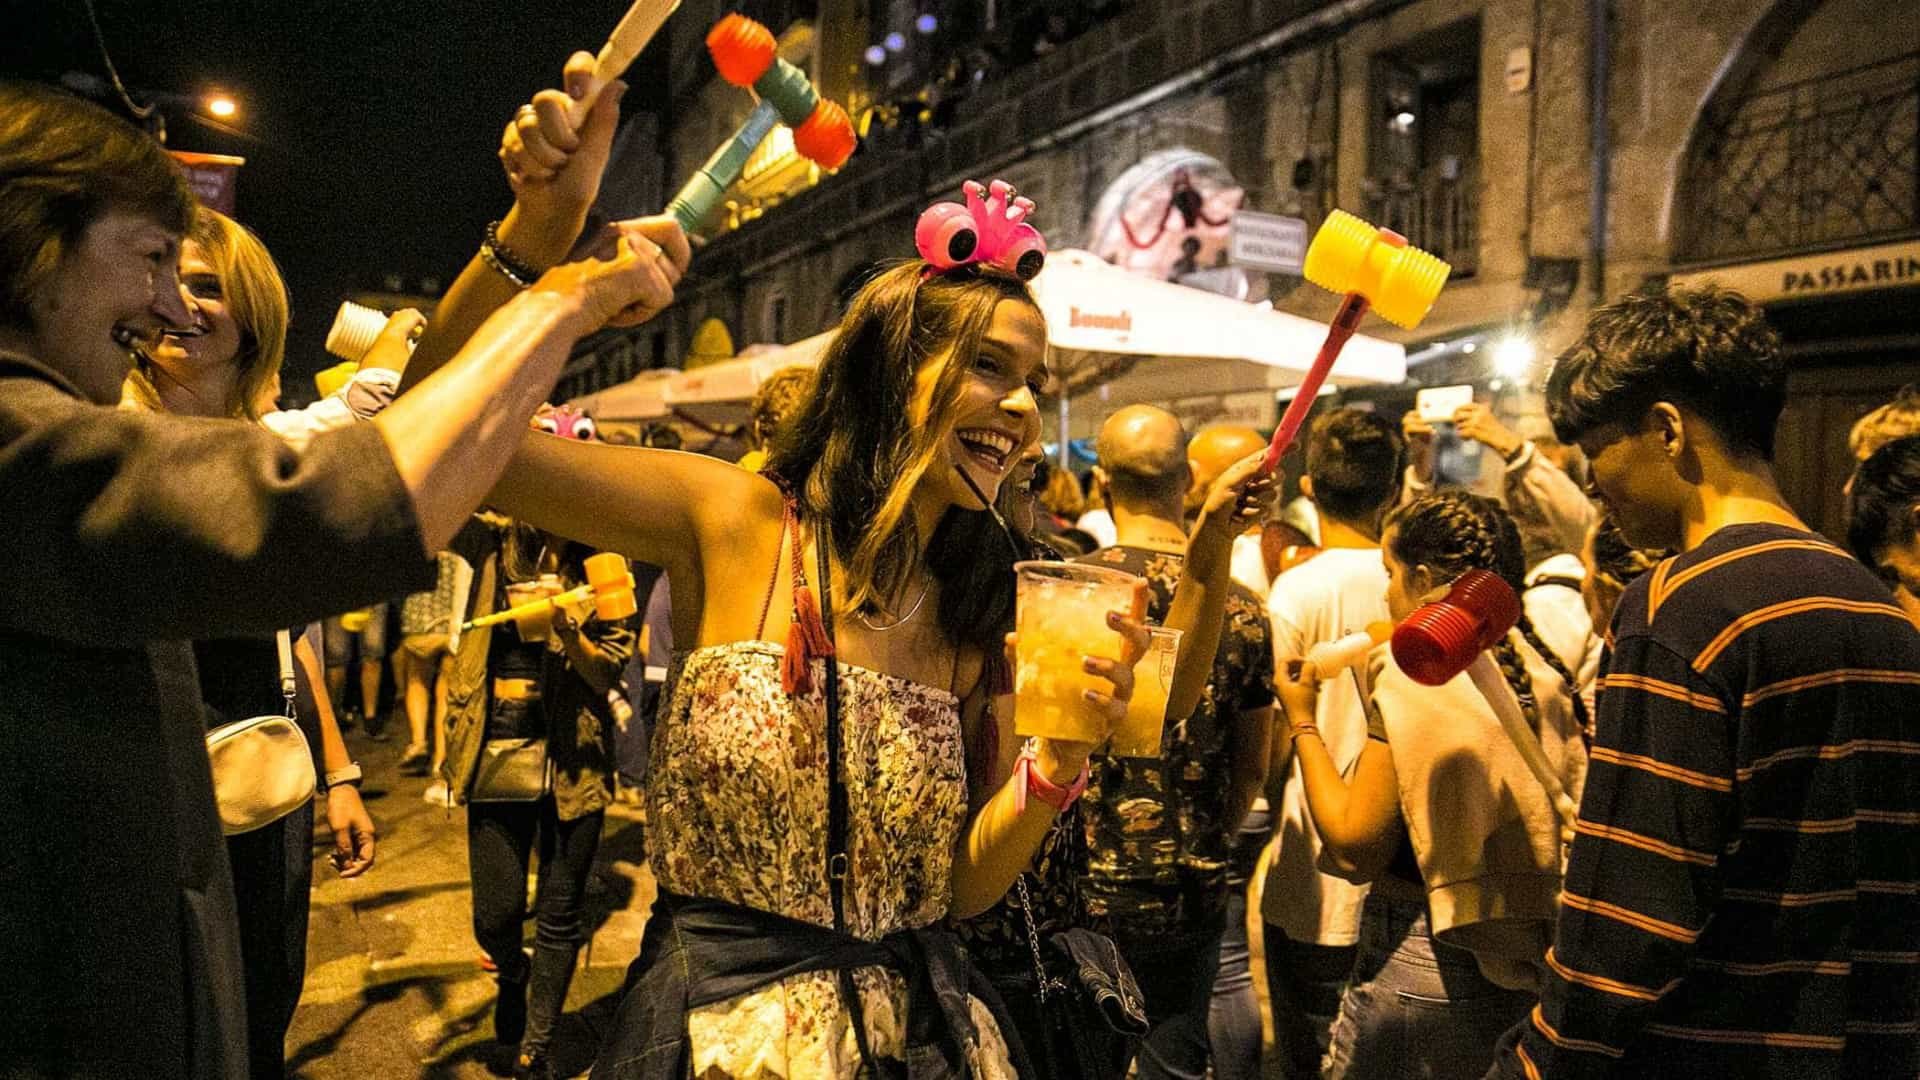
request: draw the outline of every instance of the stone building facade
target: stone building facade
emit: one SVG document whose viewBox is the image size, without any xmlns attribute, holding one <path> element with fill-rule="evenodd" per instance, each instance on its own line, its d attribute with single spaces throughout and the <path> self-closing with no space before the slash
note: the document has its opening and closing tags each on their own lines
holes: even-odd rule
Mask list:
<svg viewBox="0 0 1920 1080">
<path fill-rule="evenodd" d="M 1395 227 L 1456 263 L 1456 277 L 1422 325 L 1403 333 L 1374 320 L 1367 331 L 1408 344 L 1412 383 L 1478 382 L 1524 420 L 1546 361 L 1596 303 L 1651 282 L 1758 273 L 1786 280 L 1794 259 L 1811 259 L 1811 288 L 1758 290 L 1796 347 L 1796 411 L 1786 422 L 1819 450 L 1788 482 L 1809 512 L 1832 525 L 1836 429 L 1904 381 L 1920 379 L 1920 273 L 1893 274 L 1919 253 L 1920 9 L 1898 0 L 1142 0 L 1041 57 L 981 83 L 944 124 L 905 146 L 873 146 L 840 171 L 705 243 L 672 315 L 630 337 L 603 338 L 575 360 L 564 389 L 584 393 L 684 354 L 697 326 L 717 318 L 737 343 L 792 342 L 830 327 L 842 289 L 876 261 L 909 256 L 916 214 L 969 179 L 1005 178 L 1033 198 L 1050 245 L 1127 256 L 1114 237 L 1115 209 L 1166 197 L 1178 171 L 1240 194 L 1242 208 L 1319 220 L 1336 205 Z M 828 88 L 860 105 L 865 91 L 843 62 L 870 27 L 827 0 L 814 33 Z M 1337 299 L 1293 278 L 1255 274 L 1225 286 L 1314 319 L 1331 315 Z M 1875 247 L 1889 273 L 1865 287 L 1820 288 L 1819 260 Z M 707 117 L 665 130 L 669 176 L 688 172 L 724 126 Z M 1535 343 L 1541 360 L 1526 372 L 1494 373 L 1484 343 L 1517 334 Z M 695 78 L 675 99 L 728 111 Z M 1220 391 L 1264 386 L 1257 371 Z M 1403 407 L 1406 388 L 1382 396 L 1383 407 Z"/>
</svg>

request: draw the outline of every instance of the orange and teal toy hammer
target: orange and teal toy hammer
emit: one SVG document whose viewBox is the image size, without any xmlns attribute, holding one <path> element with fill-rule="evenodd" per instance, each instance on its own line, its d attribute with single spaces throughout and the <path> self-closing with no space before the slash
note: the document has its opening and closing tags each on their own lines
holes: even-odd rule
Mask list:
<svg viewBox="0 0 1920 1080">
<path fill-rule="evenodd" d="M 793 129 L 794 150 L 828 170 L 839 168 L 853 152 L 857 139 L 845 110 L 838 104 L 820 97 L 804 73 L 776 54 L 776 39 L 767 27 L 736 13 L 728 15 L 713 27 L 705 41 L 722 78 L 733 85 L 751 89 L 760 101 L 737 130 L 682 187 L 667 209 L 689 233 L 716 206 L 727 188 L 739 178 L 750 155 L 781 120 Z"/>
<path fill-rule="evenodd" d="M 1317 231 L 1304 260 L 1303 275 L 1309 282 L 1346 296 L 1329 327 L 1327 337 L 1276 430 L 1264 461 L 1264 470 L 1271 472 L 1294 440 L 1334 362 L 1370 308 L 1387 321 L 1408 330 L 1419 323 L 1430 310 L 1450 274 L 1449 264 L 1413 246 L 1397 233 L 1375 227 L 1349 213 L 1335 209 Z"/>
</svg>

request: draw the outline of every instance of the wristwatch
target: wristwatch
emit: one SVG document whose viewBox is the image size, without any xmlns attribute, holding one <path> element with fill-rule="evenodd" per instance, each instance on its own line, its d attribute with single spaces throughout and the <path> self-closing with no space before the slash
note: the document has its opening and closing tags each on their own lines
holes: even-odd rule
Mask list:
<svg viewBox="0 0 1920 1080">
<path fill-rule="evenodd" d="M 346 767 L 326 772 L 323 779 L 323 791 L 341 785 L 350 785 L 358 789 L 363 781 L 363 772 L 358 762 L 350 762 Z"/>
</svg>

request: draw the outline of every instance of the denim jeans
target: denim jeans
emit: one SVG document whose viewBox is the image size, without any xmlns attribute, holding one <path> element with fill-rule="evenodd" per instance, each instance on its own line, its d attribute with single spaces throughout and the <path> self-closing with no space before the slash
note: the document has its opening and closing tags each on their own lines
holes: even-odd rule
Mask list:
<svg viewBox="0 0 1920 1080">
<path fill-rule="evenodd" d="M 1240 825 L 1233 848 L 1233 875 L 1225 931 L 1221 943 L 1208 1022 L 1214 1080 L 1260 1080 L 1262 1033 L 1260 1005 L 1254 989 L 1247 926 L 1249 881 L 1272 831 L 1272 817 L 1263 802 L 1257 802 Z"/>
<path fill-rule="evenodd" d="M 1215 979 L 1208 1023 L 1214 1077 L 1218 1080 L 1259 1080 L 1262 1035 L 1260 1010 L 1253 984 L 1247 928 L 1247 898 L 1244 885 L 1237 885 L 1228 906 L 1226 931 L 1221 940 L 1218 970 Z"/>
<path fill-rule="evenodd" d="M 1115 939 L 1145 998 L 1151 1026 L 1135 1057 L 1135 1073 L 1142 1080 L 1201 1080 L 1208 1071 L 1210 1053 L 1208 1023 L 1223 926 L 1214 923 L 1194 930 L 1150 939 L 1117 934 Z"/>
<path fill-rule="evenodd" d="M 474 803 L 468 805 L 468 832 L 475 938 L 496 964 L 503 983 L 528 983 L 527 1026 L 522 1049 L 544 1052 L 566 997 L 584 930 L 585 889 L 602 830 L 603 814 L 596 812 L 572 821 L 559 821 L 551 795 L 532 803 Z M 534 907 L 536 927 L 534 954 L 530 962 L 522 950 L 522 926 L 525 919 L 528 865 L 536 840 L 539 844 L 540 873 Z"/>
<path fill-rule="evenodd" d="M 1366 898 L 1352 980 L 1341 1002 L 1323 1072 L 1327 1080 L 1365 1080 L 1410 1078 L 1480 1080 L 1492 1063 L 1499 1037 L 1528 1013 L 1536 999 L 1528 993 L 1503 989 L 1484 978 L 1470 952 L 1433 941 L 1424 904 L 1387 898 L 1378 887 Z"/>
<path fill-rule="evenodd" d="M 1287 1080 L 1313 1080 L 1320 1075 L 1321 1063 L 1330 1044 L 1332 1026 L 1354 966 L 1356 947 L 1292 941 L 1280 926 L 1267 922 L 1264 927 L 1268 987 L 1273 1018 L 1279 1076 Z"/>
</svg>

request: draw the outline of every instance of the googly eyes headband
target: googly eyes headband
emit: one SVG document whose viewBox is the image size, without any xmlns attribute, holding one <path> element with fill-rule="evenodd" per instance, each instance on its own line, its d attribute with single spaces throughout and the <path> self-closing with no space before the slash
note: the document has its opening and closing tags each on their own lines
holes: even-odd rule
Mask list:
<svg viewBox="0 0 1920 1080">
<path fill-rule="evenodd" d="M 559 407 L 544 415 L 538 417 L 533 421 L 536 428 L 547 433 L 587 441 L 595 439 L 597 432 L 593 419 L 585 413 L 564 407 Z"/>
<path fill-rule="evenodd" d="M 1014 275 L 1026 282 L 1042 271 L 1047 251 L 1045 239 L 1034 226 L 1025 222 L 1036 206 L 1030 199 L 1018 196 L 1014 188 L 1002 180 L 994 180 L 988 188 L 973 180 L 962 185 L 967 205 L 943 201 L 927 208 L 919 218 L 915 235 L 916 248 L 932 274 L 968 265 L 985 264 Z"/>
</svg>

